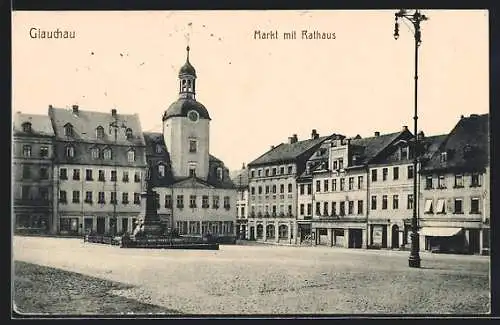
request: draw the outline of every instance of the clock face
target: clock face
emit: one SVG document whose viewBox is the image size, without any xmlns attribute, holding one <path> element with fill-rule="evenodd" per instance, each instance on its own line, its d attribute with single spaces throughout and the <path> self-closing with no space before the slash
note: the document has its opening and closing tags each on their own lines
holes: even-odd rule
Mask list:
<svg viewBox="0 0 500 325">
<path fill-rule="evenodd" d="M 191 121 L 196 122 L 198 120 L 199 116 L 198 112 L 197 112 L 193 110 L 188 112 L 188 117 Z"/>
</svg>

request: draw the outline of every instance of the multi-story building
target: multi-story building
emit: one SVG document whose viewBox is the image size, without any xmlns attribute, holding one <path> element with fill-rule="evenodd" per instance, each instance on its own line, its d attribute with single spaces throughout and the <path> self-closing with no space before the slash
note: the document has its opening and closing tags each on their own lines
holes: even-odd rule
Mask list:
<svg viewBox="0 0 500 325">
<path fill-rule="evenodd" d="M 148 155 L 149 164 L 152 164 L 151 181 L 155 183 L 153 188 L 159 199 L 159 216 L 170 220 L 170 224 L 182 234 L 200 235 L 210 233 L 214 235 L 234 235 L 236 220 L 236 189 L 229 176 L 229 172 L 222 161 L 209 153 L 210 135 L 209 131 L 211 118 L 205 106 L 195 99 L 197 74 L 189 59 L 189 48 L 188 46 L 187 60 L 179 72 L 179 98 L 169 106 L 163 115 L 163 134 L 151 137 L 151 150 L 154 146 L 154 160 L 152 154 Z"/>
<path fill-rule="evenodd" d="M 138 115 L 119 114 L 115 108 L 110 113 L 82 110 L 75 104 L 69 109 L 56 108 L 49 106 L 48 112 L 55 134 L 54 187 L 54 222 L 54 231 L 63 234 L 81 234 L 91 231 L 99 233 L 119 233 L 131 230 L 135 219 L 141 214 L 141 193 L 143 189 L 146 163 L 145 144 Z"/>
<path fill-rule="evenodd" d="M 302 174 L 305 168 L 305 162 L 310 156 L 329 136 L 320 137 L 316 130 L 313 130 L 310 139 L 299 141 L 295 134 L 289 138 L 288 143 L 282 143 L 273 147 L 267 152 L 248 164 L 249 173 L 249 187 L 250 191 L 249 204 L 250 209 L 247 238 L 265 241 L 296 243 L 298 232 L 296 221 L 297 211 L 297 177 Z"/>
<path fill-rule="evenodd" d="M 489 248 L 490 220 L 490 190 L 489 177 L 490 173 L 489 144 L 489 114 L 479 115 L 473 114 L 468 117 L 462 117 L 451 132 L 446 137 L 428 160 L 422 162 L 421 181 L 420 220 L 419 218 L 420 249 L 427 250 L 458 251 L 473 253 L 481 253 Z"/>
<path fill-rule="evenodd" d="M 247 239 L 246 237 L 248 221 L 248 204 L 249 194 L 248 169 L 243 163 L 242 169 L 236 171 L 230 176 L 237 190 L 236 209 L 236 234 L 237 238 L 243 239 Z"/>
<path fill-rule="evenodd" d="M 53 229 L 52 210 L 52 196 L 53 148 L 54 132 L 50 120 L 47 116 L 31 114 L 24 114 L 17 112 L 14 117 L 12 154 L 13 160 L 12 183 L 14 225 L 15 232 L 39 232 L 46 233 Z"/>
</svg>

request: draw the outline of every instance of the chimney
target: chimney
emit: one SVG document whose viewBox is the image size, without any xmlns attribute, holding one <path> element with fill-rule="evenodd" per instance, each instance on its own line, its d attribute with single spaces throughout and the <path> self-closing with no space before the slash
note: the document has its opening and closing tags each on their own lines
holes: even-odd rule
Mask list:
<svg viewBox="0 0 500 325">
<path fill-rule="evenodd" d="M 464 117 L 464 115 L 462 115 L 461 114 L 460 119 L 463 119 Z"/>
<path fill-rule="evenodd" d="M 380 132 L 379 131 L 375 131 L 374 134 L 375 138 L 376 137 L 380 136 Z"/>
<path fill-rule="evenodd" d="M 403 126 L 402 131 L 408 131 L 408 126 L 404 125 L 406 126 Z"/>
<path fill-rule="evenodd" d="M 50 109 L 54 108 L 53 107 L 52 104 L 49 104 L 48 107 Z"/>
<path fill-rule="evenodd" d="M 419 131 L 421 132 L 418 132 L 417 139 L 419 140 L 423 140 L 425 136 L 425 135 L 423 131 Z"/>
<path fill-rule="evenodd" d="M 270 146 L 270 150 L 272 150 L 276 147 L 273 145 L 272 145 Z"/>
<path fill-rule="evenodd" d="M 74 114 L 78 114 L 78 112 L 79 106 L 77 105 L 72 105 L 72 110 Z"/>
<path fill-rule="evenodd" d="M 115 117 L 116 117 L 117 113 L 117 110 L 116 109 L 112 109 L 111 112 L 112 116 Z"/>
<path fill-rule="evenodd" d="M 293 136 L 288 138 L 288 142 L 289 144 L 293 144 L 294 143 L 294 139 Z"/>
<path fill-rule="evenodd" d="M 244 162 L 242 165 L 242 166 L 243 171 L 246 167 Z"/>
<path fill-rule="evenodd" d="M 317 139 L 319 138 L 319 134 L 318 134 L 316 129 L 312 129 L 311 138 L 312 139 Z"/>
<path fill-rule="evenodd" d="M 293 134 L 292 137 L 289 137 L 289 144 L 292 144 L 297 142 L 298 141 L 297 134 Z"/>
</svg>

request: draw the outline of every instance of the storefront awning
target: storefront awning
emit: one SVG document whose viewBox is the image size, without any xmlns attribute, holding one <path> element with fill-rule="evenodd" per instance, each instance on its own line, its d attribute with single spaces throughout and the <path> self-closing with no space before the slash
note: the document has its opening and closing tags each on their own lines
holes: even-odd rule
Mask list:
<svg viewBox="0 0 500 325">
<path fill-rule="evenodd" d="M 463 228 L 451 228 L 431 227 L 424 227 L 420 230 L 419 234 L 424 236 L 441 237 L 450 237 L 455 235 L 460 232 Z"/>
</svg>

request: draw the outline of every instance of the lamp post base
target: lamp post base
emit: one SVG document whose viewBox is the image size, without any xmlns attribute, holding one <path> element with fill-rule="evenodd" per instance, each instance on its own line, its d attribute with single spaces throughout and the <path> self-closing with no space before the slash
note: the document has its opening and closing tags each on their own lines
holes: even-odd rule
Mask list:
<svg viewBox="0 0 500 325">
<path fill-rule="evenodd" d="M 421 259 L 419 255 L 419 237 L 418 233 L 413 233 L 409 236 L 411 236 L 411 252 L 408 262 L 409 260 L 409 267 L 418 268 L 420 268 L 421 263 Z"/>
<path fill-rule="evenodd" d="M 410 255 L 409 260 L 409 267 L 418 268 L 420 268 L 421 264 L 421 260 L 419 256 L 418 255 L 416 256 Z"/>
</svg>

